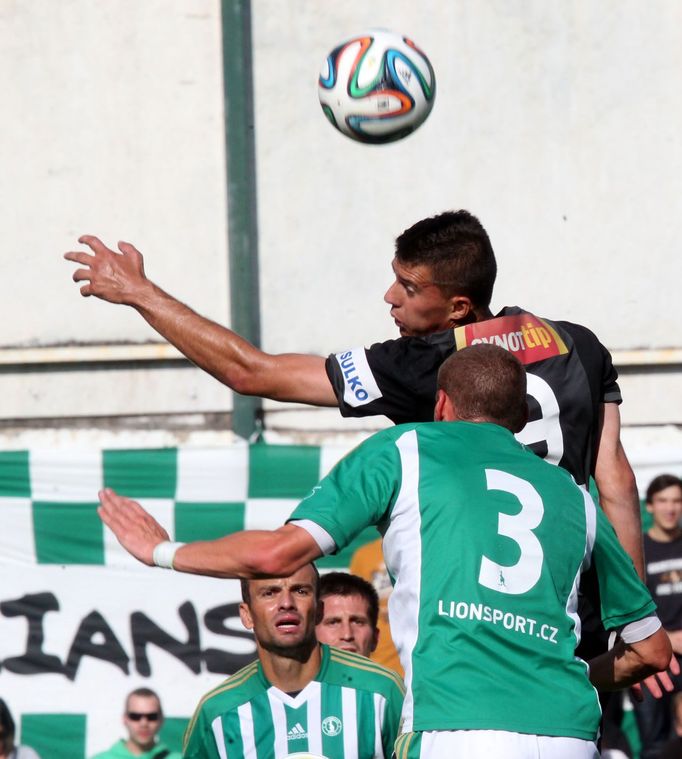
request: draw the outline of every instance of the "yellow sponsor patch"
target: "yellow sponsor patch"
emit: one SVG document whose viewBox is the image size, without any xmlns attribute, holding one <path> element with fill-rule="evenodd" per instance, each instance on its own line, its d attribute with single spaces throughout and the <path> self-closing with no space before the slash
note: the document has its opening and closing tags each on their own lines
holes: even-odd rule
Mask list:
<svg viewBox="0 0 682 759">
<path fill-rule="evenodd" d="M 528 364 L 568 353 L 568 348 L 555 329 L 543 320 L 531 314 L 522 313 L 499 317 L 459 327 L 454 330 L 455 341 L 458 351 L 467 346 L 485 343 L 497 345 L 511 352 L 524 364 Z"/>
</svg>

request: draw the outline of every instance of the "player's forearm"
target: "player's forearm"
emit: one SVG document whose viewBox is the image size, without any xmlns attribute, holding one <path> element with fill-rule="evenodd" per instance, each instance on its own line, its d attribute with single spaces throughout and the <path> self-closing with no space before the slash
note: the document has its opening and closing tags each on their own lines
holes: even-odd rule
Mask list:
<svg viewBox="0 0 682 759">
<path fill-rule="evenodd" d="M 243 394 L 252 394 L 249 379 L 250 375 L 256 376 L 260 367 L 260 351 L 243 338 L 225 327 L 203 316 L 150 282 L 148 286 L 138 292 L 132 305 L 155 330 L 198 366 L 232 389 Z"/>
<path fill-rule="evenodd" d="M 598 491 L 601 507 L 615 530 L 621 544 L 632 559 L 636 569 L 641 578 L 645 577 L 639 500 L 635 476 L 620 440 L 620 413 L 617 403 L 603 403 L 600 407 L 600 428 L 595 460 L 594 476 Z"/>
<path fill-rule="evenodd" d="M 668 637 L 662 628 L 645 640 L 629 645 L 619 640 L 612 650 L 589 661 L 589 680 L 599 690 L 616 690 L 628 687 L 651 675 L 664 670 L 668 664 L 672 651 Z"/>
<path fill-rule="evenodd" d="M 635 478 L 628 463 L 626 467 L 621 468 L 621 478 L 597 481 L 600 503 L 603 510 L 612 525 L 621 544 L 633 561 L 636 570 L 641 578 L 645 577 L 640 506 Z"/>
<path fill-rule="evenodd" d="M 252 530 L 236 533 L 216 540 L 195 542 L 183 545 L 176 551 L 173 561 L 173 568 L 178 571 L 224 578 L 251 578 L 289 576 L 303 566 L 321 555 L 318 546 L 306 531 L 293 525 L 286 525 L 277 531 Z"/>
<path fill-rule="evenodd" d="M 324 357 L 299 354 L 272 355 L 265 353 L 231 330 L 199 314 L 150 282 L 137 296 L 131 304 L 155 330 L 181 351 L 188 359 L 234 391 L 244 395 L 252 395 L 282 401 L 292 401 L 324 406 L 337 405 L 335 394 L 326 374 Z"/>
</svg>

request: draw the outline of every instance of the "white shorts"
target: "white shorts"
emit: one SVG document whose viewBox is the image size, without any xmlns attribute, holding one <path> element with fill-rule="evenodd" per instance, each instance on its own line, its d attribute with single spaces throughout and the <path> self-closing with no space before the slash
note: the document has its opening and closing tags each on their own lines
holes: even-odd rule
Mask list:
<svg viewBox="0 0 682 759">
<path fill-rule="evenodd" d="M 496 757 L 507 759 L 599 759 L 599 753 L 595 742 L 576 738 L 531 735 L 505 731 L 489 730 L 457 730 L 455 731 L 427 731 L 400 736 L 396 744 L 394 756 L 398 759 L 468 759 L 489 759 Z"/>
</svg>

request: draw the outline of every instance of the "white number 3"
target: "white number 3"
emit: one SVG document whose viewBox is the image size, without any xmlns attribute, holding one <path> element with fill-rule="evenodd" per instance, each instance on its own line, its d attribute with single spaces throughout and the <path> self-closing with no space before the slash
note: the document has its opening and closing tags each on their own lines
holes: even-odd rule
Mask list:
<svg viewBox="0 0 682 759">
<path fill-rule="evenodd" d="M 542 499 L 535 488 L 528 481 L 503 471 L 492 469 L 486 469 L 487 489 L 508 492 L 515 496 L 522 505 L 521 511 L 514 515 L 499 513 L 498 520 L 498 534 L 508 537 L 518 544 L 521 554 L 518 562 L 510 566 L 501 565 L 485 556 L 482 557 L 478 581 L 481 585 L 499 592 L 516 595 L 524 593 L 531 589 L 540 579 L 543 561 L 543 552 L 541 544 L 532 530 L 540 524 L 544 511 Z"/>
</svg>

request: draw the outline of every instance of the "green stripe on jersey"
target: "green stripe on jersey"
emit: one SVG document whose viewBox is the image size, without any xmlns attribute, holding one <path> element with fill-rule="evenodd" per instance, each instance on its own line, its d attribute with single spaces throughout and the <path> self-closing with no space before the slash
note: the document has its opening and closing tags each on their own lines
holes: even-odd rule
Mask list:
<svg viewBox="0 0 682 759">
<path fill-rule="evenodd" d="M 340 689 L 336 688 L 327 688 L 323 687 L 321 698 L 321 713 L 328 722 L 326 730 L 323 724 L 322 735 L 322 753 L 325 757 L 332 756 L 336 746 L 341 738 L 340 733 L 345 725 L 345 721 L 342 716 L 343 712 L 342 705 L 342 694 Z"/>
<path fill-rule="evenodd" d="M 227 756 L 231 759 L 232 756 L 242 756 L 246 754 L 240 724 L 240 717 L 238 712 L 234 711 L 222 716 L 221 721 L 223 736 L 223 742 L 227 749 Z"/>
<path fill-rule="evenodd" d="M 357 700 L 356 711 L 358 723 L 356 728 L 358 739 L 358 751 L 359 755 L 371 755 L 374 750 L 377 741 L 376 728 L 376 721 L 377 717 L 375 705 L 375 694 L 367 691 L 358 691 L 356 695 Z"/>
<path fill-rule="evenodd" d="M 267 692 L 261 692 L 253 698 L 247 706 L 251 709 L 255 735 L 255 741 L 257 748 L 257 755 L 258 759 L 266 759 L 266 757 L 275 755 L 274 751 L 276 736 L 275 725 L 268 697 Z"/>
<path fill-rule="evenodd" d="M 306 702 L 297 708 L 286 705 L 282 705 L 285 715 L 287 749 L 290 753 L 306 751 L 310 750 L 309 741 L 309 717 L 314 720 L 314 715 L 309 715 L 308 708 L 309 704 Z"/>
</svg>

